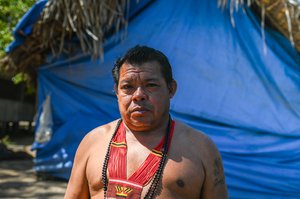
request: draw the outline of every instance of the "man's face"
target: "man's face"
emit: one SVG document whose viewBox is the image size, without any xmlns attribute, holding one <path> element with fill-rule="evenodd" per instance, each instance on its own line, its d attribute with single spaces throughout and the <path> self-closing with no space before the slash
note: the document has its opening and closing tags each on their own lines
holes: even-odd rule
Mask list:
<svg viewBox="0 0 300 199">
<path fill-rule="evenodd" d="M 164 78 L 161 72 L 160 65 L 156 62 L 147 62 L 137 67 L 126 63 L 121 66 L 118 86 L 116 90 L 120 112 L 123 119 L 128 128 L 133 131 L 149 131 L 157 128 L 168 120 L 169 112 L 170 98 L 175 94 L 176 88 L 176 83 L 175 81 L 168 87 Z"/>
</svg>

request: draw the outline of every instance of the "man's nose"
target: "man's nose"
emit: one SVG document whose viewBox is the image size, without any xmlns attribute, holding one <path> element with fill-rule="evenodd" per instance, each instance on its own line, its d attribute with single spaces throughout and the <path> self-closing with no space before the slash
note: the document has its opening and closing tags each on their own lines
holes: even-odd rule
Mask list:
<svg viewBox="0 0 300 199">
<path fill-rule="evenodd" d="M 147 95 L 145 91 L 142 87 L 138 87 L 135 91 L 133 95 L 133 100 L 136 101 L 142 101 L 146 99 L 147 99 Z"/>
</svg>

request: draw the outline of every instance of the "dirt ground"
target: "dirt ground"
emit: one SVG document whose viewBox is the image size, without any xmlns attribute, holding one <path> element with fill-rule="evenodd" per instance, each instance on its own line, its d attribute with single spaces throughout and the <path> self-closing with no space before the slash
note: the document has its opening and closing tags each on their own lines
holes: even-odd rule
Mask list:
<svg viewBox="0 0 300 199">
<path fill-rule="evenodd" d="M 30 151 L 30 146 L 33 140 L 33 135 L 18 137 L 19 138 L 12 138 L 11 143 L 7 146 L 10 151 L 12 151 L 8 158 L 0 160 L 0 198 L 8 198 L 12 199 L 16 198 L 45 199 L 51 198 L 56 199 L 63 198 L 64 194 L 67 184 L 67 182 L 59 180 L 50 180 L 43 177 L 38 176 L 33 169 L 33 159 L 34 153 Z"/>
</svg>

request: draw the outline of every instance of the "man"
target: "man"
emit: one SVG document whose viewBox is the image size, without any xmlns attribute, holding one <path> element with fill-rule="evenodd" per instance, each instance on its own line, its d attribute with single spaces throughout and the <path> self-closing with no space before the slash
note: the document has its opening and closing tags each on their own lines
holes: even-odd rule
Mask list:
<svg viewBox="0 0 300 199">
<path fill-rule="evenodd" d="M 122 120 L 118 120 L 99 127 L 87 134 L 81 143 L 76 153 L 74 164 L 66 193 L 65 198 L 152 198 L 167 199 L 171 198 L 194 199 L 227 199 L 227 191 L 221 158 L 217 149 L 211 140 L 203 134 L 177 121 L 173 121 L 169 114 L 170 100 L 175 94 L 177 85 L 172 76 L 172 71 L 168 60 L 164 54 L 154 49 L 143 46 L 136 46 L 127 52 L 125 56 L 117 61 L 113 69 L 113 75 L 115 83 L 115 88 Z"/>
</svg>

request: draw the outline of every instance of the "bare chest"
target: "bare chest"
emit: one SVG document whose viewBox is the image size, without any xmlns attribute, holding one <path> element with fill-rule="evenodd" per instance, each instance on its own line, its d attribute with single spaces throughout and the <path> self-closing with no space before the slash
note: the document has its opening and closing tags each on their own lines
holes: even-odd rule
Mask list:
<svg viewBox="0 0 300 199">
<path fill-rule="evenodd" d="M 162 177 L 161 183 L 162 185 L 161 198 L 199 198 L 201 190 L 202 185 L 204 180 L 204 171 L 201 169 L 199 169 L 199 165 L 194 164 L 192 161 L 183 157 L 180 161 L 177 161 L 170 156 L 167 161 Z"/>
<path fill-rule="evenodd" d="M 202 169 L 199 169 L 199 165 L 191 160 L 187 158 L 183 157 L 178 157 L 171 154 L 167 159 L 166 164 L 163 170 L 163 173 L 158 183 L 156 193 L 158 194 L 157 198 L 199 198 L 200 193 L 202 184 L 203 183 L 204 173 Z M 90 193 L 91 197 L 103 198 L 103 191 L 102 176 L 103 164 L 105 156 L 106 150 L 101 150 L 89 158 L 87 165 L 86 174 L 89 186 Z M 127 158 L 127 175 L 128 177 L 138 169 L 149 154 L 145 151 L 128 151 Z M 142 194 L 142 199 L 145 196 L 152 182 L 151 180 L 143 189 Z"/>
</svg>

